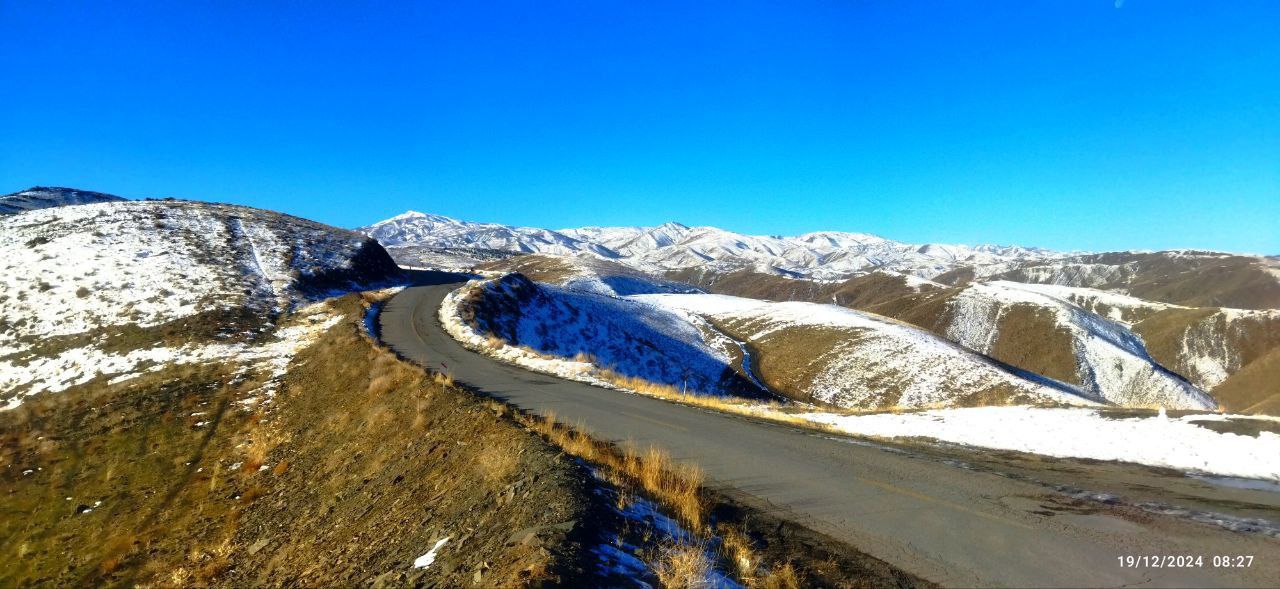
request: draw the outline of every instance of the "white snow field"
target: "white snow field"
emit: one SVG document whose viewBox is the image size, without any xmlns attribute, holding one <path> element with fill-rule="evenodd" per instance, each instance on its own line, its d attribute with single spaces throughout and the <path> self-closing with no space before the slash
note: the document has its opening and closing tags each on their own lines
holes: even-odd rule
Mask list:
<svg viewBox="0 0 1280 589">
<path fill-rule="evenodd" d="M 1257 436 L 1222 433 L 1200 426 L 1195 422 L 1250 419 L 1277 420 L 1273 418 L 1211 414 L 1194 414 L 1172 419 L 1162 414 L 1148 417 L 1110 418 L 1093 409 L 1014 407 L 977 407 L 893 414 L 840 415 L 818 412 L 800 415 L 805 419 L 853 434 L 889 438 L 927 438 L 976 447 L 1019 451 L 1049 456 L 1128 462 L 1212 475 L 1253 478 L 1280 481 L 1280 435 L 1264 430 Z"/>
<path fill-rule="evenodd" d="M 63 390 L 103 375 L 115 381 L 173 364 L 210 362 L 234 358 L 286 365 L 292 350 L 324 328 L 325 318 L 310 319 L 317 309 L 301 313 L 313 328 L 276 330 L 271 318 L 358 283 L 384 281 L 399 270 L 372 240 L 360 234 L 272 212 L 234 206 L 176 201 L 128 201 L 40 209 L 0 218 L 0 342 L 0 407 L 15 408 L 25 395 Z M 171 343 L 158 333 L 167 323 L 210 314 L 212 339 Z M 216 326 L 220 312 L 247 313 L 260 319 Z M 138 341 L 122 350 L 121 341 Z M 110 351 L 101 347 L 116 340 Z"/>
</svg>

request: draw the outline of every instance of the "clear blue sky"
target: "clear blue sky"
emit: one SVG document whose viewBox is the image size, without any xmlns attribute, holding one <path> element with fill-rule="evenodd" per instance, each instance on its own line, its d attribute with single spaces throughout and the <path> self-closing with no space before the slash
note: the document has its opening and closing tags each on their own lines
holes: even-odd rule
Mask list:
<svg viewBox="0 0 1280 589">
<path fill-rule="evenodd" d="M 1280 2 L 1147 0 L 960 2 L 855 1 L 765 2 L 383 2 L 40 2 L 0 2 L 0 193 L 39 184 L 75 186 L 133 197 L 166 195 L 258 205 L 352 228 L 413 208 L 469 219 L 552 227 L 680 221 L 755 233 L 789 234 L 822 229 L 864 231 L 912 242 L 1016 243 L 1064 249 L 1201 248 L 1280 254 Z"/>
</svg>

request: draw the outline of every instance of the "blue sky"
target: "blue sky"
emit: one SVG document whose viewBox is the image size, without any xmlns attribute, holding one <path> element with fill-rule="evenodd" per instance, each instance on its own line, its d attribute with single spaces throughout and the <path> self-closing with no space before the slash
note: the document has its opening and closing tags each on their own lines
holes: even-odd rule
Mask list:
<svg viewBox="0 0 1280 589">
<path fill-rule="evenodd" d="M 1280 254 L 1280 2 L 1085 1 L 923 2 L 515 2 L 481 3 L 159 2 L 129 3 L 0 2 L 0 193 L 37 185 L 74 186 L 134 197 L 167 195 L 257 205 L 351 228 L 413 208 L 468 219 L 551 227 L 679 221 L 754 233 L 789 234 L 825 229 L 871 232 L 911 242 L 1015 243 L 1064 249 L 1201 248 Z"/>
</svg>

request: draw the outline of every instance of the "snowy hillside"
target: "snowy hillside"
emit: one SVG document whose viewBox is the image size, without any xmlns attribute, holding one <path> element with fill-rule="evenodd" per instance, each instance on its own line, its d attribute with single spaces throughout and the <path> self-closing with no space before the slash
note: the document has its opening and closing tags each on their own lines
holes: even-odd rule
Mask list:
<svg viewBox="0 0 1280 589">
<path fill-rule="evenodd" d="M 667 276 L 686 281 L 709 292 L 769 300 L 828 302 L 901 320 L 929 330 L 997 360 L 1054 379 L 1088 388 L 1121 404 L 1204 407 L 1204 393 L 1211 393 L 1215 402 L 1232 411 L 1275 411 L 1280 404 L 1280 311 L 1192 307 L 1154 301 L 1103 289 L 994 280 L 971 282 L 958 286 L 907 280 L 879 271 L 856 276 L 846 281 L 826 283 L 748 272 L 725 274 L 691 271 Z"/>
<path fill-rule="evenodd" d="M 828 299 L 848 306 L 860 296 L 876 293 L 898 304 L 884 311 L 928 329 L 972 351 L 1087 390 L 1089 396 L 1126 406 L 1182 408 L 1216 408 L 1218 404 L 1205 393 L 1152 358 L 1140 336 L 1133 331 L 1133 323 L 1181 307 L 1093 289 L 996 281 L 951 288 L 909 275 L 876 270 L 825 291 L 809 292 L 810 300 Z M 617 263 L 586 256 L 528 255 L 481 266 L 490 270 L 519 272 L 535 280 L 607 295 L 690 293 L 689 287 L 652 278 Z M 1220 349 L 1189 343 L 1182 349 L 1194 349 L 1197 366 L 1222 373 L 1218 365 L 1241 366 L 1239 358 Z M 798 286 L 807 282 L 757 275 L 747 283 L 767 284 L 772 281 Z M 1191 333 L 1188 343 L 1218 341 Z M 1232 317 L 1263 313 L 1236 311 Z M 773 298 L 768 290 L 758 297 Z M 1198 330 L 1213 330 L 1211 323 Z"/>
<path fill-rule="evenodd" d="M 1086 310 L 1121 324 L 1142 340 L 1146 350 L 1157 362 L 1184 377 L 1201 390 L 1211 392 L 1218 402 L 1234 410 L 1254 409 L 1268 398 L 1280 394 L 1280 378 L 1276 378 L 1274 360 L 1280 353 L 1280 310 L 1258 310 L 1192 307 L 1155 302 L 1102 290 L 1043 284 L 1016 284 L 1017 288 L 1067 300 Z"/>
<path fill-rule="evenodd" d="M 675 387 L 691 392 L 718 395 L 730 393 L 758 396 L 763 393 L 745 381 L 733 370 L 733 359 L 706 341 L 707 337 L 697 326 L 666 310 L 635 301 L 532 282 L 521 274 L 476 283 L 452 294 L 441 311 L 442 320 L 454 336 L 473 347 L 511 354 L 512 359 L 525 354 L 543 362 L 523 362 L 531 367 L 572 377 L 590 374 L 605 381 L 638 377 L 650 383 Z"/>
<path fill-rule="evenodd" d="M 360 229 L 388 247 L 411 245 L 435 248 L 474 248 L 524 253 L 567 255 L 584 253 L 619 262 L 649 273 L 710 266 L 726 271 L 742 268 L 754 268 L 766 272 L 822 279 L 840 278 L 871 268 L 882 268 L 930 278 L 964 266 L 997 266 L 1003 271 L 1025 262 L 1049 260 L 1064 256 L 1047 250 L 1009 246 L 914 245 L 858 233 L 820 232 L 791 237 L 745 235 L 711 227 L 688 227 L 675 222 L 653 227 L 590 227 L 555 231 L 487 223 L 474 223 L 412 211 Z"/>
<path fill-rule="evenodd" d="M 9 215 L 28 211 L 61 206 L 124 201 L 121 197 L 102 193 L 57 187 L 34 187 L 23 191 L 0 197 L 0 215 Z"/>
<path fill-rule="evenodd" d="M 760 375 L 768 386 L 791 397 L 859 409 L 936 407 L 1022 403 L 1049 404 L 1093 404 L 1100 399 L 1066 385 L 1010 369 L 916 327 L 874 315 L 831 305 L 793 302 L 775 303 L 729 296 L 696 294 L 692 295 L 639 295 L 629 298 L 707 319 L 727 334 L 748 344 Z"/>
<path fill-rule="evenodd" d="M 270 318 L 323 297 L 332 290 L 385 281 L 399 273 L 380 245 L 360 234 L 268 211 L 225 205 L 175 201 L 128 201 L 36 210 L 0 219 L 0 325 L 0 401 L 13 406 L 23 395 L 45 390 L 59 390 L 104 374 L 129 374 L 135 367 L 157 365 L 169 361 L 200 361 L 201 351 L 178 351 L 168 344 L 244 342 L 270 333 Z M 205 354 L 216 358 L 218 348 Z"/>
<path fill-rule="evenodd" d="M 1276 272 L 1277 258 L 1204 251 L 1172 250 L 1159 252 L 1120 252 L 1073 255 L 1046 262 L 1029 261 L 1015 266 L 973 266 L 965 269 L 975 278 L 984 280 L 999 279 L 1020 282 L 1091 288 L 1117 292 L 1152 301 L 1197 307 L 1222 307 L 1248 309 L 1280 309 L 1280 272 Z"/>
<path fill-rule="evenodd" d="M 1068 346 L 1074 374 L 1068 380 L 1113 403 L 1125 406 L 1162 407 L 1185 409 L 1215 409 L 1217 405 L 1210 396 L 1153 361 L 1146 349 L 1142 339 L 1121 323 L 1106 319 L 1056 295 L 1072 296 L 1116 309 L 1143 308 L 1127 298 L 1096 295 L 1091 299 L 1075 291 L 1034 287 L 1012 282 L 995 281 L 990 283 L 971 284 L 948 301 L 949 311 L 945 319 L 945 335 L 953 341 L 982 354 L 995 355 L 1005 336 L 1002 330 L 1015 331 L 1033 329 L 1062 336 L 1063 346 Z M 1020 310 L 1027 311 L 1031 316 L 1012 323 L 1002 320 Z M 1043 327 L 1035 325 L 1037 321 L 1046 321 L 1050 325 Z"/>
</svg>

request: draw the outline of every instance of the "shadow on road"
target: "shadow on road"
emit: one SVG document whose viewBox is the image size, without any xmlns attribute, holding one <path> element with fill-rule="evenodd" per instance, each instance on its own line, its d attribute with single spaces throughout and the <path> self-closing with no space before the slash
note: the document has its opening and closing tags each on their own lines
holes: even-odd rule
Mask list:
<svg viewBox="0 0 1280 589">
<path fill-rule="evenodd" d="M 431 286 L 464 282 L 472 279 L 479 278 L 479 275 L 473 274 L 425 270 L 402 270 L 405 277 L 407 286 Z"/>
</svg>

